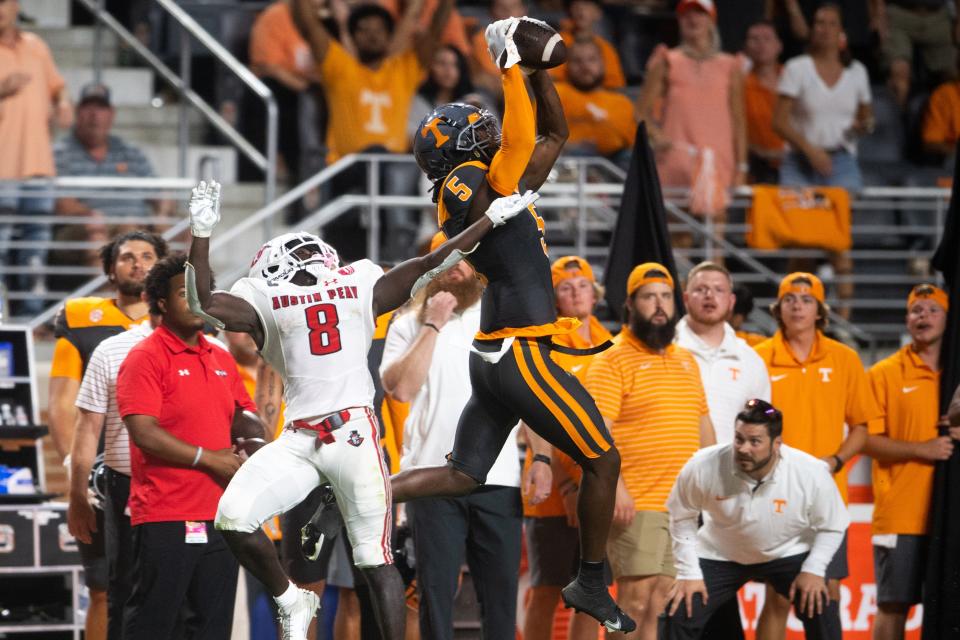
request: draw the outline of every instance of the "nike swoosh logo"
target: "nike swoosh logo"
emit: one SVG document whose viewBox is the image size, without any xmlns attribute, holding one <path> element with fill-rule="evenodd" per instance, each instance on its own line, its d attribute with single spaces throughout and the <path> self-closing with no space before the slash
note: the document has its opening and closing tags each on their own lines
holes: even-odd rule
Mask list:
<svg viewBox="0 0 960 640">
<path fill-rule="evenodd" d="M 575 373 L 582 369 L 584 365 L 577 365 L 571 367 L 571 372 Z"/>
<path fill-rule="evenodd" d="M 639 366 L 639 369 L 643 370 L 648 369 L 652 366 L 653 363 L 649 362 L 645 363 L 644 363 Z"/>
<path fill-rule="evenodd" d="M 770 376 L 771 383 L 772 382 L 776 382 L 781 380 L 787 377 L 789 375 L 787 374 L 779 374 L 781 375 L 776 375 Z"/>
<path fill-rule="evenodd" d="M 918 386 L 914 386 L 912 387 L 904 387 L 903 386 L 902 391 L 905 395 L 914 391 L 919 388 Z"/>
<path fill-rule="evenodd" d="M 605 628 L 609 631 L 614 632 L 620 631 L 622 627 L 622 621 L 618 618 L 615 623 L 608 620 L 603 623 Z"/>
</svg>

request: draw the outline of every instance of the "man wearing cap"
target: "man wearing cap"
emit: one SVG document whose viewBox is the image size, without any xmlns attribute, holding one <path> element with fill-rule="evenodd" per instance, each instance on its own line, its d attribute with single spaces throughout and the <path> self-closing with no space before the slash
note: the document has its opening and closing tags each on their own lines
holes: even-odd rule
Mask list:
<svg viewBox="0 0 960 640">
<path fill-rule="evenodd" d="M 105 84 L 87 84 L 80 93 L 73 130 L 58 142 L 54 149 L 57 171 L 59 176 L 154 177 L 154 172 L 150 163 L 141 150 L 120 138 L 111 134 L 115 116 L 110 90 Z M 62 198 L 57 201 L 56 212 L 63 215 L 130 216 L 145 217 L 151 214 L 166 215 L 172 212 L 172 201 L 154 200 L 149 203 L 143 199 L 86 198 Z"/>
<path fill-rule="evenodd" d="M 645 263 L 635 267 L 627 279 L 626 324 L 616 345 L 594 358 L 585 384 L 595 400 L 622 458 L 613 522 L 608 545 L 608 556 L 618 589 L 618 604 L 638 622 L 636 638 L 649 638 L 655 633 L 658 614 L 663 610 L 675 572 L 672 558 L 666 499 L 683 465 L 700 448 L 716 442 L 697 362 L 689 351 L 673 343 L 677 321 L 674 298 L 674 279 L 665 267 L 656 263 Z"/>
<path fill-rule="evenodd" d="M 515 635 L 518 576 L 521 550 L 522 518 L 519 457 L 515 431 L 507 440 L 482 486 L 467 496 L 451 498 L 434 497 L 417 499 L 406 504 L 407 515 L 412 527 L 416 561 L 419 602 L 420 633 L 423 638 L 453 640 L 454 602 L 462 563 L 468 564 L 480 604 L 483 637 L 511 638 Z M 447 454 L 453 449 L 458 417 L 471 396 L 469 365 L 470 345 L 480 325 L 480 301 L 483 285 L 470 265 L 464 260 L 431 282 L 419 293 L 411 307 L 394 319 L 387 333 L 380 373 L 385 392 L 397 400 L 411 403 L 404 429 L 400 470 L 445 464 Z M 446 239 L 438 232 L 430 246 L 432 251 Z"/>
<path fill-rule="evenodd" d="M 838 603 L 828 599 L 824 576 L 827 566 L 841 544 L 850 519 L 826 465 L 819 459 L 782 443 L 783 415 L 762 399 L 750 399 L 736 417 L 734 441 L 699 451 L 683 468 L 669 496 L 670 527 L 678 574 L 667 611 L 660 619 L 659 640 L 691 640 L 698 638 L 710 616 L 729 602 L 736 602 L 737 591 L 749 580 L 763 580 L 794 603 L 808 640 L 841 640 L 842 634 Z"/>
<path fill-rule="evenodd" d="M 873 482 L 874 506 L 872 525 L 878 611 L 873 630 L 873 640 L 898 640 L 903 638 L 906 617 L 910 607 L 921 601 L 921 588 L 926 566 L 927 524 L 935 461 L 949 459 L 954 447 L 950 436 L 938 436 L 940 353 L 948 306 L 947 294 L 942 290 L 927 283 L 912 288 L 907 301 L 906 327 L 912 342 L 870 368 L 869 378 L 884 416 L 881 429 L 868 437 L 865 451 L 873 460 Z"/>
<path fill-rule="evenodd" d="M 773 402 L 784 414 L 783 440 L 785 444 L 823 459 L 830 466 L 843 499 L 847 502 L 847 462 L 861 451 L 867 439 L 869 422 L 882 416 L 861 361 L 854 350 L 824 335 L 829 309 L 825 303 L 823 284 L 814 274 L 794 271 L 780 282 L 777 302 L 771 306 L 771 312 L 780 327 L 772 338 L 756 346 L 757 351 L 766 364 L 770 377 Z M 765 605 L 758 624 L 758 638 L 783 638 L 790 604 L 768 585 Z M 845 539 L 826 573 L 831 600 L 840 600 L 839 580 L 848 575 Z"/>
<path fill-rule="evenodd" d="M 576 507 L 581 471 L 571 458 L 539 437 L 530 428 L 524 428 L 528 444 L 523 473 L 523 495 L 526 537 L 531 579 L 524 621 L 523 636 L 525 640 L 547 640 L 552 637 L 553 618 L 562 587 L 569 583 L 576 570 L 579 553 Z M 603 297 L 603 287 L 597 283 L 589 262 L 577 256 L 564 256 L 552 263 L 551 272 L 558 316 L 577 318 L 582 323 L 576 331 L 554 337 L 553 344 L 576 349 L 591 349 L 610 341 L 612 336 L 593 314 L 597 301 Z M 550 357 L 561 367 L 584 383 L 594 356 L 572 355 L 553 350 Z M 567 636 L 568 640 L 582 640 L 596 637 L 596 621 L 585 613 L 574 613 Z"/>
</svg>

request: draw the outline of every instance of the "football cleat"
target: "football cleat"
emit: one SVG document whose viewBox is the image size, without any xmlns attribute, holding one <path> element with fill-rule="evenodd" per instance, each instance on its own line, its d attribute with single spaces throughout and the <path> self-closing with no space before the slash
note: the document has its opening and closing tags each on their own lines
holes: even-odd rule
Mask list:
<svg viewBox="0 0 960 640">
<path fill-rule="evenodd" d="M 630 633 L 636 629 L 636 624 L 616 603 L 610 595 L 606 588 L 593 592 L 586 590 L 579 581 L 575 580 L 562 589 L 561 595 L 566 608 L 572 608 L 577 612 L 586 613 L 597 620 L 610 632 Z"/>
<path fill-rule="evenodd" d="M 301 550 L 304 557 L 310 561 L 316 561 L 325 545 L 331 545 L 343 526 L 342 515 L 336 503 L 335 497 L 331 488 L 327 486 L 321 490 L 321 503 L 308 523 L 301 528 Z"/>
<path fill-rule="evenodd" d="M 281 608 L 279 617 L 282 633 L 282 640 L 307 640 L 307 634 L 310 623 L 315 616 L 320 605 L 320 600 L 316 593 L 303 589 L 299 589 L 297 600 L 287 611 Z"/>
</svg>

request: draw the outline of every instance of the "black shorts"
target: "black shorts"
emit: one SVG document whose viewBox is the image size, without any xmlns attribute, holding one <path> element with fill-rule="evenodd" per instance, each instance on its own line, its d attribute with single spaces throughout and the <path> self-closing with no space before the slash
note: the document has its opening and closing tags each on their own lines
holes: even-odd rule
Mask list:
<svg viewBox="0 0 960 640">
<path fill-rule="evenodd" d="M 919 604 L 922 600 L 922 589 L 926 566 L 928 538 L 922 535 L 902 535 L 897 535 L 896 547 L 892 548 L 873 545 L 874 564 L 877 587 L 877 603 L 882 604 Z"/>
<path fill-rule="evenodd" d="M 325 580 L 333 547 L 329 544 L 325 544 L 317 561 L 309 561 L 303 555 L 301 549 L 301 529 L 312 517 L 321 502 L 321 487 L 317 487 L 298 505 L 281 515 L 281 524 L 282 538 L 280 543 L 282 563 L 287 575 L 296 583 L 301 586 Z M 345 530 L 341 530 L 340 535 L 345 536 Z"/>
<path fill-rule="evenodd" d="M 105 518 L 104 511 L 98 508 L 94 508 L 97 530 L 91 533 L 92 542 L 88 544 L 77 541 L 78 549 L 84 571 L 84 584 L 90 589 L 97 591 L 107 591 L 109 581 L 107 560 L 105 546 Z"/>
<path fill-rule="evenodd" d="M 601 456 L 613 446 L 613 442 L 593 399 L 576 377 L 559 367 L 550 357 L 550 337 L 537 338 L 517 338 L 497 363 L 488 362 L 475 353 L 471 353 L 469 362 L 472 394 L 460 417 L 453 450 L 450 460 L 454 467 L 481 483 L 485 482 L 487 473 L 500 453 L 509 434 L 518 421 L 522 420 L 536 433 L 579 463 Z M 502 340 L 478 341 L 473 342 L 477 350 L 486 353 L 497 353 L 502 345 Z"/>
</svg>

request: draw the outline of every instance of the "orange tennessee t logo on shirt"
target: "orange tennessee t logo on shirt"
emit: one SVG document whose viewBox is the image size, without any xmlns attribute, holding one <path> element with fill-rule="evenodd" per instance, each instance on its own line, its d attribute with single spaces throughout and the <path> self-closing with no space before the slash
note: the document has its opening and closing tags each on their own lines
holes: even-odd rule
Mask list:
<svg viewBox="0 0 960 640">
<path fill-rule="evenodd" d="M 786 500 L 780 499 L 774 499 L 773 502 L 775 506 L 775 512 L 779 514 L 783 513 L 783 507 L 787 504 Z"/>
<path fill-rule="evenodd" d="M 732 376 L 732 380 L 735 381 L 737 380 L 740 372 L 740 369 L 734 367 L 730 367 L 729 370 L 730 371 Z"/>
</svg>

